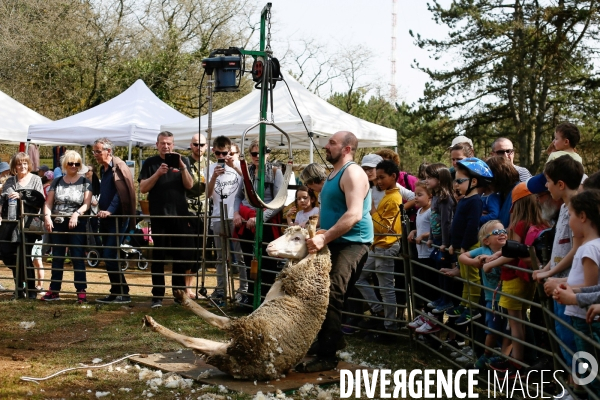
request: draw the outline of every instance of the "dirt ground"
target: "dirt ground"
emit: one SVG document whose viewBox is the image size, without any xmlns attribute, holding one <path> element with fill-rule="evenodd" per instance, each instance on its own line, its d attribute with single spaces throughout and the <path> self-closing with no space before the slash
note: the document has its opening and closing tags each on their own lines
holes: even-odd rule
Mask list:
<svg viewBox="0 0 600 400">
<path fill-rule="evenodd" d="M 130 294 L 134 302 L 146 303 L 150 304 L 151 292 L 152 286 L 151 282 L 150 267 L 144 270 L 140 270 L 131 262 L 129 268 L 125 272 L 125 276 L 130 289 Z M 86 291 L 89 300 L 105 297 L 109 293 L 110 287 L 110 283 L 106 271 L 102 262 L 97 268 L 92 268 L 86 265 L 88 287 Z M 65 267 L 63 279 L 64 282 L 61 289 L 61 298 L 75 300 L 75 290 L 72 283 L 73 279 L 72 263 L 67 263 Z M 12 272 L 0 262 L 0 283 L 7 289 L 14 290 L 14 284 Z M 216 284 L 215 268 L 208 268 L 205 280 L 205 286 L 210 295 Z M 45 283 L 42 279 L 42 287 L 47 290 L 49 286 L 51 274 L 51 264 L 44 261 L 44 275 Z M 195 273 L 193 279 L 194 285 L 201 286 L 201 275 L 196 279 Z M 171 273 L 171 267 L 167 264 L 165 268 L 166 275 Z M 12 293 L 0 293 L 0 298 L 7 296 L 12 296 Z M 165 284 L 170 285 L 170 277 L 167 276 Z M 167 288 L 166 292 L 167 294 L 171 291 Z M 236 280 L 235 284 L 236 288 L 238 284 Z"/>
</svg>

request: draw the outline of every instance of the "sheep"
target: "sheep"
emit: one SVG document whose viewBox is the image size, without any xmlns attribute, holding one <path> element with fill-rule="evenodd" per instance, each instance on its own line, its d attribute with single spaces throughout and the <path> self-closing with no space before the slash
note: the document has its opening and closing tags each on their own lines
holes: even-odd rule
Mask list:
<svg viewBox="0 0 600 400">
<path fill-rule="evenodd" d="M 329 300 L 331 260 L 327 245 L 316 254 L 307 255 L 306 238 L 314 236 L 316 217 L 307 230 L 297 226 L 288 227 L 284 235 L 269 244 L 267 248 L 268 255 L 289 258 L 288 263 L 279 275 L 267 295 L 263 304 L 250 315 L 235 319 L 214 315 L 187 297 L 184 291 L 177 291 L 176 295 L 181 301 L 183 306 L 204 319 L 210 324 L 226 332 L 231 339 L 227 344 L 178 334 L 158 324 L 149 316 L 145 316 L 144 323 L 155 331 L 186 346 L 206 357 L 206 362 L 237 379 L 260 380 L 273 380 L 285 373 L 301 361 L 316 337 L 325 318 Z M 302 259 L 295 263 L 293 259 Z"/>
</svg>

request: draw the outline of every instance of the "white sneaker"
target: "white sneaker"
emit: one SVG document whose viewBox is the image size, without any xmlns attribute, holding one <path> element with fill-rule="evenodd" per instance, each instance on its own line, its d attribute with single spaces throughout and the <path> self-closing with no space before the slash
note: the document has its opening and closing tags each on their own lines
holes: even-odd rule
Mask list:
<svg viewBox="0 0 600 400">
<path fill-rule="evenodd" d="M 432 321 L 426 321 L 420 327 L 416 328 L 415 332 L 422 334 L 429 334 L 434 333 L 440 331 L 440 327 Z"/>
<path fill-rule="evenodd" d="M 473 362 L 473 354 L 474 354 L 472 349 L 473 348 L 467 347 L 463 353 L 463 355 L 455 359 L 456 362 L 459 363 Z"/>
<path fill-rule="evenodd" d="M 419 315 L 418 317 L 414 319 L 411 323 L 408 324 L 408 327 L 415 329 L 423 325 L 426 321 L 423 315 Z"/>
<path fill-rule="evenodd" d="M 454 351 L 450 353 L 450 356 L 453 358 L 459 357 L 469 353 L 472 353 L 472 349 L 469 347 L 463 347 L 458 351 Z"/>
<path fill-rule="evenodd" d="M 572 395 L 567 392 L 563 390 L 564 391 L 560 394 L 553 397 L 554 400 L 576 400 Z"/>
</svg>

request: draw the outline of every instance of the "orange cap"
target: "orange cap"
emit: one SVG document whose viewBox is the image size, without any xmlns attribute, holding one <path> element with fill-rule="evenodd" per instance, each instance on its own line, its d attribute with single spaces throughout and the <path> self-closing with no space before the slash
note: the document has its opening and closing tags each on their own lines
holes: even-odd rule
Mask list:
<svg viewBox="0 0 600 400">
<path fill-rule="evenodd" d="M 532 194 L 527 188 L 527 186 L 525 182 L 521 182 L 514 187 L 512 191 L 512 204 L 510 210 L 512 213 L 515 202 L 525 197 L 532 195 Z"/>
</svg>

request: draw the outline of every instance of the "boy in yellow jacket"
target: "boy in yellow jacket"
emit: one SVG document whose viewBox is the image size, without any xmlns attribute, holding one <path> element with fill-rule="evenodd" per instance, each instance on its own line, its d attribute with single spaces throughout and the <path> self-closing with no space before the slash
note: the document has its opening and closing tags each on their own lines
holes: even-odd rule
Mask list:
<svg viewBox="0 0 600 400">
<path fill-rule="evenodd" d="M 395 163 L 389 160 L 385 160 L 376 165 L 377 176 L 376 183 L 381 190 L 385 191 L 385 195 L 377 206 L 372 205 L 371 214 L 374 226 L 375 238 L 368 259 L 356 284 L 364 299 L 368 301 L 373 315 L 377 317 L 386 317 L 385 321 L 373 318 L 367 323 L 358 325 L 363 328 L 382 330 L 392 334 L 398 332 L 399 328 L 396 319 L 396 296 L 394 288 L 394 260 L 386 257 L 397 256 L 400 250 L 400 243 L 398 234 L 402 234 L 401 227 L 400 207 L 402 203 L 402 198 L 396 183 L 399 173 L 399 168 Z M 365 336 L 365 340 L 383 343 L 389 343 L 395 341 L 396 335 L 374 333 Z M 373 288 L 367 280 L 373 271 L 376 275 L 379 283 L 380 292 L 384 305 L 380 304 Z"/>
</svg>

